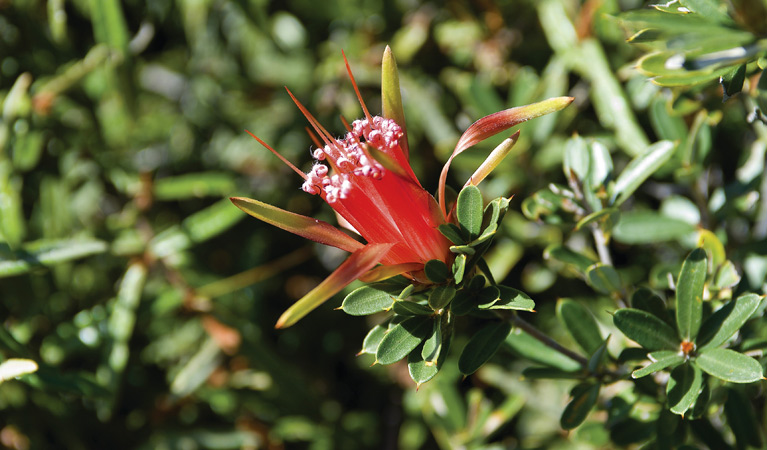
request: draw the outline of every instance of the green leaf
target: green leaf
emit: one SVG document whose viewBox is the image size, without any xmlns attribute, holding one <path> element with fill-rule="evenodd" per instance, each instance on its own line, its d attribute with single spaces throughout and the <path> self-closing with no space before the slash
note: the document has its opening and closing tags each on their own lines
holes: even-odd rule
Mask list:
<svg viewBox="0 0 767 450">
<path fill-rule="evenodd" d="M 599 349 L 603 341 L 598 324 L 589 310 L 579 303 L 569 299 L 560 299 L 557 305 L 556 313 L 558 318 L 576 342 L 587 355 L 591 355 Z"/>
<path fill-rule="evenodd" d="M 429 365 L 435 363 L 440 353 L 442 345 L 442 328 L 441 326 L 442 320 L 434 320 L 432 333 L 424 342 L 422 348 L 421 355 L 426 364 Z"/>
<path fill-rule="evenodd" d="M 463 188 L 459 194 L 457 202 L 457 207 L 456 216 L 458 221 L 462 228 L 469 232 L 472 239 L 478 237 L 481 231 L 483 216 L 483 202 L 480 190 L 475 186 L 470 185 Z"/>
<path fill-rule="evenodd" d="M 388 328 L 385 324 L 379 324 L 374 327 L 370 330 L 366 336 L 363 341 L 362 349 L 359 354 L 370 354 L 375 355 L 378 347 L 381 341 L 387 332 Z"/>
<path fill-rule="evenodd" d="M 717 271 L 713 281 L 713 285 L 717 290 L 721 290 L 733 287 L 739 283 L 741 279 L 741 277 L 731 260 L 725 260 Z"/>
<path fill-rule="evenodd" d="M 714 23 L 730 24 L 733 22 L 727 12 L 727 5 L 721 1 L 715 0 L 678 0 L 682 5 L 701 17 Z"/>
<path fill-rule="evenodd" d="M 554 368 L 570 372 L 578 371 L 582 369 L 581 364 L 567 356 L 547 346 L 523 331 L 517 328 L 512 331 L 505 341 L 509 348 L 517 354 L 532 361 Z"/>
<path fill-rule="evenodd" d="M 708 264 L 705 249 L 697 248 L 688 255 L 682 266 L 677 284 L 676 297 L 676 319 L 680 339 L 687 341 L 694 341 L 700 328 L 702 316 L 702 299 Z"/>
<path fill-rule="evenodd" d="M 444 262 L 440 260 L 435 259 L 427 261 L 424 267 L 424 271 L 427 278 L 434 283 L 443 283 L 447 281 L 450 275 L 450 270 Z"/>
<path fill-rule="evenodd" d="M 455 286 L 449 285 L 447 286 L 436 286 L 431 292 L 428 301 L 430 307 L 435 311 L 443 309 L 452 301 L 456 294 Z"/>
<path fill-rule="evenodd" d="M 585 273 L 589 266 L 593 265 L 596 261 L 563 245 L 557 244 L 552 244 L 544 250 L 543 254 L 545 259 L 554 259 L 563 263 L 574 266 L 580 271 Z"/>
<path fill-rule="evenodd" d="M 695 227 L 687 222 L 674 218 L 669 217 L 653 211 L 628 211 L 621 214 L 618 222 L 612 230 L 614 240 L 626 244 L 647 244 L 678 240 L 695 231 Z"/>
<path fill-rule="evenodd" d="M 500 296 L 499 300 L 483 308 L 481 304 L 479 308 L 493 310 L 520 310 L 533 312 L 535 306 L 534 301 L 525 293 L 516 289 L 499 285 L 497 288 Z M 494 290 L 489 287 L 482 290 L 480 296 L 480 301 L 484 301 L 483 297 L 490 297 L 496 295 Z"/>
<path fill-rule="evenodd" d="M 618 206 L 627 200 L 641 184 L 663 165 L 672 155 L 676 146 L 673 142 L 667 141 L 660 141 L 647 148 L 647 150 L 633 159 L 626 167 L 617 178 L 611 190 L 611 204 Z"/>
<path fill-rule="evenodd" d="M 631 307 L 648 312 L 661 319 L 668 324 L 673 326 L 674 322 L 670 316 L 664 301 L 650 290 L 646 288 L 640 288 L 631 296 Z"/>
<path fill-rule="evenodd" d="M 381 80 L 382 108 L 383 117 L 394 120 L 402 129 L 403 136 L 400 140 L 400 145 L 404 152 L 405 156 L 409 158 L 407 135 L 405 117 L 401 95 L 399 78 L 396 60 L 389 46 L 387 45 L 382 59 Z"/>
<path fill-rule="evenodd" d="M 586 279 L 589 285 L 599 292 L 608 294 L 617 293 L 621 291 L 622 284 L 618 273 L 614 267 L 600 263 L 596 263 L 588 268 L 586 272 Z"/>
<path fill-rule="evenodd" d="M 701 371 L 693 365 L 689 364 L 683 364 L 672 371 L 667 386 L 667 399 L 670 410 L 674 413 L 680 415 L 684 415 L 687 410 L 691 408 L 697 399 L 702 389 L 703 381 L 703 377 Z"/>
<path fill-rule="evenodd" d="M 560 424 L 563 429 L 568 430 L 573 429 L 580 425 L 586 418 L 591 410 L 597 402 L 600 389 L 599 383 L 581 383 L 573 388 L 571 392 L 572 399 L 563 412 L 560 420 Z"/>
<path fill-rule="evenodd" d="M 38 366 L 36 362 L 30 359 L 10 358 L 0 363 L 0 383 L 28 374 L 36 372 L 38 370 Z"/>
<path fill-rule="evenodd" d="M 411 352 L 408 356 L 408 371 L 411 378 L 416 384 L 418 386 L 432 379 L 439 371 L 439 364 L 427 364 L 423 357 L 421 352 L 417 350 Z"/>
<path fill-rule="evenodd" d="M 579 230 L 582 229 L 588 225 L 594 223 L 598 224 L 602 230 L 610 231 L 619 220 L 621 214 L 617 208 L 608 208 L 602 209 L 600 205 L 600 209 L 584 217 L 577 222 L 575 226 L 575 230 Z"/>
<path fill-rule="evenodd" d="M 700 350 L 717 347 L 723 344 L 742 327 L 758 308 L 761 302 L 761 297 L 755 294 L 745 294 L 727 303 L 709 317 L 702 325 L 696 343 Z"/>
<path fill-rule="evenodd" d="M 458 366 L 461 373 L 468 376 L 477 370 L 494 355 L 501 343 L 508 337 L 511 330 L 511 323 L 504 321 L 490 324 L 485 326 L 475 334 L 471 338 L 464 348 L 459 359 Z"/>
<path fill-rule="evenodd" d="M 91 21 L 93 25 L 96 42 L 105 44 L 116 50 L 120 50 L 126 54 L 122 55 L 128 57 L 128 51 L 129 37 L 126 23 L 119 0 L 101 0 L 103 1 L 90 2 Z"/>
<path fill-rule="evenodd" d="M 565 145 L 563 160 L 563 167 L 565 176 L 569 178 L 574 175 L 581 184 L 585 183 L 588 177 L 590 164 L 590 153 L 585 140 L 581 137 L 576 135 L 568 140 Z"/>
<path fill-rule="evenodd" d="M 395 300 L 392 306 L 392 310 L 395 314 L 405 316 L 430 316 L 434 314 L 434 311 L 430 308 L 424 305 L 408 300 Z"/>
<path fill-rule="evenodd" d="M 708 374 L 723 380 L 735 383 L 749 383 L 757 381 L 763 378 L 763 370 L 761 364 L 755 359 L 748 356 L 729 349 L 717 348 L 710 348 L 702 350 L 694 361 L 699 368 Z"/>
<path fill-rule="evenodd" d="M 455 257 L 452 266 L 452 271 L 455 284 L 460 284 L 463 280 L 466 265 L 467 257 L 465 254 L 460 254 Z"/>
<path fill-rule="evenodd" d="M 665 349 L 674 350 L 678 350 L 680 342 L 677 337 L 674 329 L 657 317 L 651 314 L 641 310 L 629 308 L 617 310 L 613 317 L 613 321 L 616 327 L 625 335 L 629 338 L 635 341 L 645 348 L 652 351 Z"/>
<path fill-rule="evenodd" d="M 608 336 L 594 352 L 590 355 L 587 366 L 587 370 L 591 373 L 597 373 L 601 368 L 604 362 L 605 356 L 607 353 L 607 347 L 610 336 L 609 334 Z"/>
<path fill-rule="evenodd" d="M 6 277 L 26 273 L 37 267 L 45 267 L 97 254 L 103 253 L 108 250 L 107 244 L 103 241 L 92 239 L 64 239 L 60 240 L 52 240 L 38 241 L 24 245 L 22 249 L 16 252 L 10 252 L 7 247 L 0 243 L 0 277 Z"/>
<path fill-rule="evenodd" d="M 236 190 L 236 185 L 233 177 L 230 173 L 208 172 L 203 173 L 192 173 L 170 177 L 162 178 L 155 180 L 152 185 L 153 192 L 155 199 L 163 201 L 205 197 L 210 196 L 222 197 Z"/>
<path fill-rule="evenodd" d="M 376 352 L 376 362 L 383 365 L 395 363 L 405 357 L 421 343 L 432 329 L 432 320 L 422 316 L 418 316 L 409 318 L 398 324 L 389 330 L 383 338 Z"/>
<path fill-rule="evenodd" d="M 355 316 L 361 316 L 373 314 L 390 309 L 395 299 L 387 292 L 368 286 L 363 286 L 353 291 L 345 297 L 340 308 L 346 313 Z"/>
<path fill-rule="evenodd" d="M 659 350 L 648 354 L 651 363 L 646 366 L 632 372 L 632 377 L 635 379 L 641 378 L 656 372 L 670 367 L 674 367 L 684 362 L 685 358 L 679 351 L 663 350 Z"/>
<path fill-rule="evenodd" d="M 720 79 L 723 90 L 723 101 L 727 100 L 738 93 L 741 92 L 745 78 L 747 65 L 743 64 L 735 68 Z"/>
<path fill-rule="evenodd" d="M 468 243 L 468 239 L 463 237 L 461 233 L 461 229 L 453 224 L 442 224 L 437 228 L 441 233 L 455 245 L 460 245 Z"/>
</svg>

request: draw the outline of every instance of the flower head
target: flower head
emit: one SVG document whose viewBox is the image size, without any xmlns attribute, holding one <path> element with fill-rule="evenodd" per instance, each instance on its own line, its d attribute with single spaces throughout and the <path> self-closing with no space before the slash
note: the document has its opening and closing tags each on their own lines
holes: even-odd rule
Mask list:
<svg viewBox="0 0 767 450">
<path fill-rule="evenodd" d="M 311 135 L 317 148 L 312 151 L 315 163 L 307 173 L 302 172 L 256 136 L 250 134 L 303 178 L 302 189 L 307 193 L 320 196 L 366 241 L 364 245 L 331 225 L 311 218 L 294 214 L 252 199 L 232 198 L 235 205 L 257 218 L 304 237 L 351 252 L 351 256 L 324 281 L 287 310 L 277 323 L 278 328 L 291 325 L 357 278 L 373 281 L 401 274 L 418 282 L 429 282 L 423 275 L 424 265 L 430 260 L 439 260 L 447 264 L 451 262 L 450 242 L 438 229 L 451 216 L 444 199 L 446 174 L 453 157 L 480 141 L 525 120 L 563 108 L 573 100 L 567 96 L 500 112 L 479 120 L 464 133 L 442 172 L 439 187 L 439 203 L 421 185 L 411 168 L 396 66 L 388 46 L 384 54 L 382 84 L 384 116 L 371 116 L 361 97 L 348 63 L 347 70 L 366 117 L 346 124 L 347 132 L 342 138 L 334 138 L 288 90 L 289 94 L 309 122 L 316 135 Z M 466 184 L 478 184 L 500 161 L 516 140 L 516 134 L 497 149 Z"/>
</svg>

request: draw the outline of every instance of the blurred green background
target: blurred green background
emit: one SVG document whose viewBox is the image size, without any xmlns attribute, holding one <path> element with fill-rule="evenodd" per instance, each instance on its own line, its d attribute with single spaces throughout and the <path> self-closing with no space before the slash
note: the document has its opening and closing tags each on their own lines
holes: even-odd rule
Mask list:
<svg viewBox="0 0 767 450">
<path fill-rule="evenodd" d="M 477 432 L 500 448 L 564 448 L 600 445 L 600 430 L 583 426 L 573 437 L 561 433 L 558 419 L 567 397 L 567 384 L 523 382 L 509 372 L 523 363 L 504 350 L 477 376 L 464 380 L 448 364 L 439 377 L 416 392 L 403 365 L 371 367 L 372 356 L 354 357 L 372 321 L 343 315 L 333 300 L 289 330 L 273 330 L 278 314 L 323 279 L 345 256 L 249 218 L 227 200 L 236 194 L 334 223 L 330 207 L 300 190 L 301 179 L 243 131 L 251 130 L 303 170 L 311 166 L 306 122 L 283 89 L 286 85 L 333 133 L 343 133 L 339 113 L 351 120 L 362 115 L 340 58 L 344 49 L 371 112 L 380 112 L 380 61 L 385 45 L 391 45 L 400 67 L 413 167 L 427 189 L 433 193 L 441 167 L 463 129 L 484 114 L 554 96 L 571 95 L 577 99 L 569 109 L 522 126 L 522 137 L 506 161 L 482 187 L 486 197 L 516 195 L 490 263 L 507 281 L 535 296 L 539 312 L 532 320 L 545 329 L 552 321 L 556 297 L 592 292 L 541 258 L 546 245 L 564 240 L 561 226 L 527 221 L 519 211 L 520 201 L 551 182 L 564 183 L 561 167 L 564 141 L 574 132 L 601 139 L 621 165 L 659 138 L 674 138 L 659 104 L 665 94 L 633 69 L 632 62 L 640 54 L 611 14 L 644 5 L 639 1 L 454 1 L 425 3 L 415 0 L 287 0 L 0 0 L 0 319 L 0 356 L 38 360 L 39 372 L 0 384 L 0 444 L 10 448 L 235 448 L 388 449 L 449 448 L 482 410 L 495 410 L 500 420 Z M 458 188 L 504 135 L 455 160 L 448 183 Z M 744 106 L 730 105 L 718 143 L 743 140 Z M 721 165 L 719 186 L 733 178 L 739 154 L 713 157 Z M 634 264 L 643 275 L 642 256 L 631 255 L 617 262 Z M 679 262 L 683 251 L 674 247 L 658 251 Z M 668 193 L 647 197 L 654 207 Z"/>
</svg>

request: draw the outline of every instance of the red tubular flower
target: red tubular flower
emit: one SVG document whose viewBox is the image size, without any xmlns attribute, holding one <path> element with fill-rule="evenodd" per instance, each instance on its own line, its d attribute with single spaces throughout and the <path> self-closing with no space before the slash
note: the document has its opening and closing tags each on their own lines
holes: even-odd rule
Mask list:
<svg viewBox="0 0 767 450">
<path fill-rule="evenodd" d="M 465 132 L 440 177 L 440 204 L 423 188 L 410 167 L 396 64 L 387 46 L 383 63 L 382 90 L 384 102 L 384 117 L 370 115 L 362 100 L 347 61 L 348 72 L 366 117 L 352 122 L 343 138 L 335 138 L 327 132 L 296 98 L 288 91 L 320 139 L 314 139 L 318 147 L 312 152 L 316 162 L 308 173 L 303 173 L 256 136 L 252 136 L 305 179 L 302 188 L 305 192 L 321 196 L 368 243 L 364 245 L 325 222 L 291 213 L 253 199 L 231 198 L 234 204 L 249 214 L 266 222 L 304 237 L 351 252 L 351 256 L 324 281 L 287 310 L 278 321 L 277 327 L 290 326 L 357 278 L 374 281 L 400 274 L 419 281 L 427 282 L 422 275 L 425 262 L 435 259 L 451 264 L 450 243 L 437 228 L 445 222 L 444 188 L 447 169 L 454 156 L 478 142 L 523 121 L 567 106 L 572 99 L 565 97 L 500 112 L 479 120 Z M 469 183 L 476 184 L 497 165 L 516 140 L 516 135 L 506 141 L 495 151 Z"/>
</svg>

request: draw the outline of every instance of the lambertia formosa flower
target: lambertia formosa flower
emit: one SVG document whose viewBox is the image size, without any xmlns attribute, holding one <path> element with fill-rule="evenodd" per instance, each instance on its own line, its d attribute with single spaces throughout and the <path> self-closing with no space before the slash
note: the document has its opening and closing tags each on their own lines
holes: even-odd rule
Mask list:
<svg viewBox="0 0 767 450">
<path fill-rule="evenodd" d="M 361 97 L 347 61 L 347 70 L 365 116 L 346 125 L 347 133 L 341 138 L 334 138 L 288 90 L 289 94 L 309 122 L 317 136 L 312 136 L 317 148 L 312 152 L 316 161 L 308 174 L 301 171 L 256 136 L 252 136 L 300 175 L 304 180 L 302 188 L 306 193 L 318 195 L 365 240 L 365 245 L 328 223 L 289 212 L 253 199 L 237 197 L 231 199 L 235 205 L 256 218 L 303 237 L 350 252 L 350 256 L 326 279 L 283 313 L 277 323 L 277 328 L 290 326 L 356 279 L 371 282 L 401 274 L 416 283 L 430 284 L 424 273 L 424 265 L 431 260 L 439 260 L 450 266 L 453 256 L 450 250 L 451 242 L 440 232 L 439 227 L 454 220 L 452 206 L 445 201 L 445 186 L 448 168 L 455 156 L 479 142 L 524 121 L 562 109 L 572 101 L 571 97 L 554 98 L 530 105 L 508 109 L 482 118 L 469 127 L 461 137 L 441 173 L 438 188 L 438 201 L 421 186 L 409 163 L 409 153 L 397 69 L 391 50 L 387 47 L 384 53 L 382 67 L 383 116 L 371 116 Z M 492 170 L 509 151 L 518 137 L 517 132 L 494 150 L 466 184 L 476 185 Z"/>
</svg>

